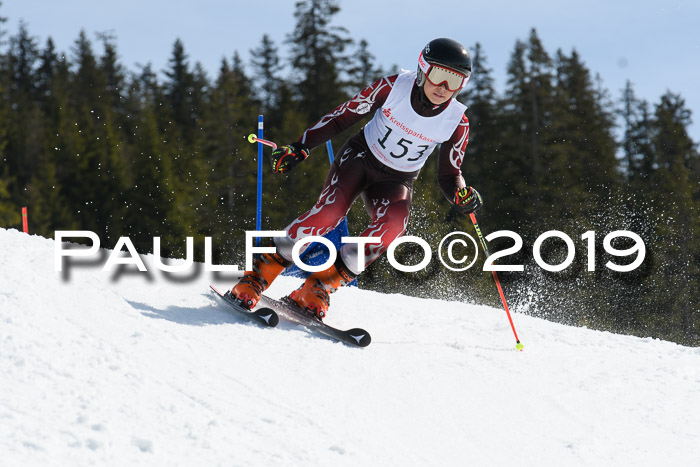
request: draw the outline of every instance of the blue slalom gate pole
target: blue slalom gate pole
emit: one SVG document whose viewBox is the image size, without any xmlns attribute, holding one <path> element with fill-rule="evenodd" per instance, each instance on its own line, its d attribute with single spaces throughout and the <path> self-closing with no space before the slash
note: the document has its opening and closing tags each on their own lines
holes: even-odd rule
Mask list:
<svg viewBox="0 0 700 467">
<path fill-rule="evenodd" d="M 257 202 L 256 225 L 256 230 L 261 231 L 262 196 L 263 159 L 263 145 L 258 142 L 258 159 L 257 182 Z M 263 115 L 259 115 L 258 120 L 258 138 L 263 139 Z M 260 247 L 261 237 L 256 237 L 256 245 Z"/>
<path fill-rule="evenodd" d="M 334 158 L 334 156 L 332 144 L 331 140 L 328 140 L 326 143 L 327 150 L 331 164 L 333 164 Z"/>
</svg>

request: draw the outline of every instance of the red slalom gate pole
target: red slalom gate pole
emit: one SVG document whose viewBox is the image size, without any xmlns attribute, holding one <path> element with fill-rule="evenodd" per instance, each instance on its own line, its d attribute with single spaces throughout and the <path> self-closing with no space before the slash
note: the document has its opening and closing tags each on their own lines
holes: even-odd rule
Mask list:
<svg viewBox="0 0 700 467">
<path fill-rule="evenodd" d="M 27 207 L 22 207 L 22 213 L 23 229 L 24 233 L 28 233 L 28 220 Z"/>
<path fill-rule="evenodd" d="M 522 351 L 524 347 L 520 341 L 516 332 L 509 308 L 500 283 L 496 271 L 491 271 L 499 293 L 502 303 L 507 314 L 508 319 L 514 335 L 516 339 L 516 349 Z M 473 212 L 469 214 L 478 236 L 486 257 L 490 256 L 486 242 L 481 232 L 474 213 Z"/>
</svg>

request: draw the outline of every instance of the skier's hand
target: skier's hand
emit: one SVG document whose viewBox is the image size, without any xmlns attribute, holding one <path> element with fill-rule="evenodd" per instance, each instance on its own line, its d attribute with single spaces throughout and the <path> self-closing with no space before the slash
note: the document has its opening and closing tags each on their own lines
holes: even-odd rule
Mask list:
<svg viewBox="0 0 700 467">
<path fill-rule="evenodd" d="M 309 150 L 303 143 L 295 142 L 289 145 L 280 147 L 274 150 L 271 155 L 271 160 L 273 172 L 278 173 L 286 173 L 289 171 L 300 162 L 304 161 L 309 155 Z"/>
<path fill-rule="evenodd" d="M 456 206 L 463 214 L 467 215 L 475 211 L 481 207 L 483 203 L 481 196 L 478 191 L 471 187 L 458 188 L 455 194 L 453 202 Z"/>
</svg>

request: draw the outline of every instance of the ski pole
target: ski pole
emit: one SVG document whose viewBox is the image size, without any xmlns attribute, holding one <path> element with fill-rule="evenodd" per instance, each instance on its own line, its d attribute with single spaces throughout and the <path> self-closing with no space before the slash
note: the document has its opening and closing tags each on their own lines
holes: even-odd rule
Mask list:
<svg viewBox="0 0 700 467">
<path fill-rule="evenodd" d="M 272 147 L 273 150 L 277 148 L 277 144 L 271 141 L 262 139 L 257 137 L 253 134 L 252 133 L 248 136 L 248 140 L 250 143 L 254 143 L 258 142 L 265 145 Z"/>
<path fill-rule="evenodd" d="M 492 270 L 492 273 L 502 302 L 510 323 L 513 332 L 516 339 L 516 349 L 522 351 L 524 347 L 520 341 L 516 332 L 506 299 L 496 272 Z M 481 232 L 474 213 L 473 212 L 469 214 L 487 259 L 490 256 L 486 242 Z"/>
</svg>

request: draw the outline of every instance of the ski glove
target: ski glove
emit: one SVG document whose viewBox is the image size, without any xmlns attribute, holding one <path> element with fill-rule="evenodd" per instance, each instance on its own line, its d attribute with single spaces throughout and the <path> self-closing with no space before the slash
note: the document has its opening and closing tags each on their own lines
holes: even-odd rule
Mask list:
<svg viewBox="0 0 700 467">
<path fill-rule="evenodd" d="M 471 187 L 458 188 L 455 194 L 454 203 L 463 214 L 467 215 L 475 211 L 481 207 L 483 203 L 481 196 L 478 191 Z"/>
<path fill-rule="evenodd" d="M 273 172 L 278 173 L 287 173 L 300 162 L 304 161 L 309 155 L 309 150 L 303 143 L 295 142 L 289 145 L 280 147 L 274 150 L 271 155 L 271 160 Z"/>
</svg>

